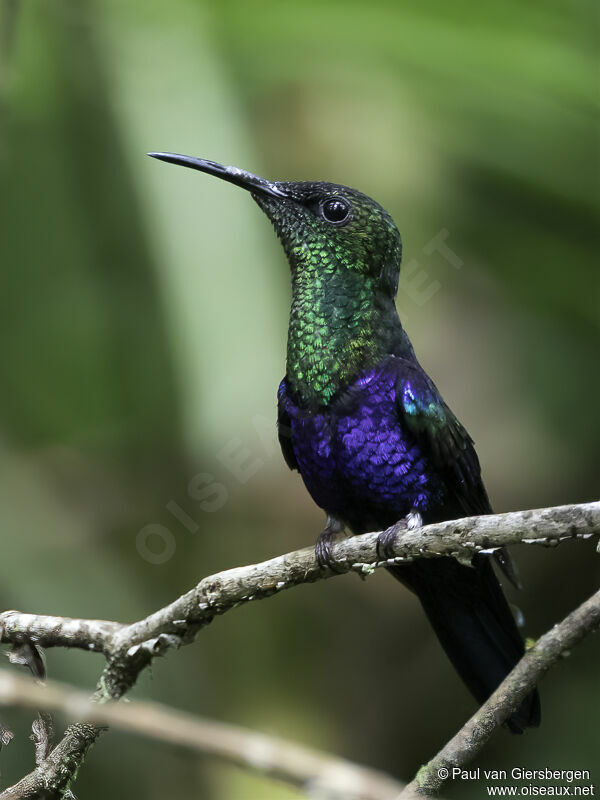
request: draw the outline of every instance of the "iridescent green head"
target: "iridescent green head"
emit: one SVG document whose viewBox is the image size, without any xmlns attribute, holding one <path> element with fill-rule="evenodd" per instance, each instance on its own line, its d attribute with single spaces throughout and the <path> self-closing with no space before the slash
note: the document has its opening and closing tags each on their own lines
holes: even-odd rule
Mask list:
<svg viewBox="0 0 600 800">
<path fill-rule="evenodd" d="M 345 186 L 323 182 L 280 182 L 275 185 L 284 193 L 285 198 L 253 192 L 254 199 L 270 219 L 285 249 L 294 277 L 304 269 L 312 273 L 318 267 L 316 275 L 337 275 L 339 290 L 346 284 L 351 294 L 357 285 L 356 274 L 373 290 L 394 299 L 397 289 L 401 255 L 401 239 L 397 227 L 384 209 L 372 199 L 354 189 Z"/>
<path fill-rule="evenodd" d="M 403 334 L 394 305 L 401 259 L 401 239 L 397 227 L 384 209 L 371 198 L 349 187 L 323 182 L 270 182 L 234 167 L 225 167 L 210 161 L 167 153 L 150 153 L 154 157 L 212 174 L 250 191 L 255 200 L 271 221 L 283 245 L 291 267 L 293 292 L 287 351 L 287 375 L 289 383 L 302 399 L 313 404 L 325 404 L 360 372 L 375 364 L 384 353 L 389 351 L 390 339 L 397 339 Z"/>
</svg>

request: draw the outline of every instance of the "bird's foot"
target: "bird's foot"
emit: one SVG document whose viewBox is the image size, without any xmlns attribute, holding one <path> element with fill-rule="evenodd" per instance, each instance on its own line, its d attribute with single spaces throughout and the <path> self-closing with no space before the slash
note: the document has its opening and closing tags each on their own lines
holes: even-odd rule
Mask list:
<svg viewBox="0 0 600 800">
<path fill-rule="evenodd" d="M 404 518 L 379 534 L 377 540 L 377 555 L 380 560 L 387 560 L 394 557 L 394 550 L 398 534 L 402 531 L 407 529 L 407 523 Z"/>
<path fill-rule="evenodd" d="M 394 558 L 395 554 L 395 547 L 398 534 L 403 531 L 413 530 L 422 526 L 423 522 L 421 515 L 416 509 L 411 509 L 407 516 L 379 534 L 377 541 L 377 556 L 383 560 Z"/>
<path fill-rule="evenodd" d="M 337 535 L 345 530 L 342 522 L 332 517 L 328 516 L 327 523 L 325 528 L 318 538 L 315 547 L 315 556 L 319 566 L 328 568 L 335 572 L 344 572 L 336 564 L 332 554 L 332 546 L 335 542 Z"/>
</svg>

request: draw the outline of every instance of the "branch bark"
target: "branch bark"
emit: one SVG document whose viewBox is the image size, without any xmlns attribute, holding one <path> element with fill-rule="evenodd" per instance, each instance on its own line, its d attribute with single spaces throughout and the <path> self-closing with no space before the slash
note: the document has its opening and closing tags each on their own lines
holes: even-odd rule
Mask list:
<svg viewBox="0 0 600 800">
<path fill-rule="evenodd" d="M 308 583 L 353 571 L 365 577 L 377 568 L 420 558 L 451 556 L 469 562 L 475 553 L 520 543 L 554 546 L 567 539 L 589 537 L 600 533 L 600 500 L 589 503 L 452 520 L 398 533 L 394 549 L 395 557 L 384 561 L 377 559 L 377 532 L 348 538 L 335 544 L 332 550 L 339 572 L 320 567 L 316 561 L 312 546 L 256 564 L 230 569 L 205 578 L 192 589 L 168 605 L 139 621 L 128 625 L 110 621 L 39 615 L 10 611 L 0 614 L 0 641 L 14 644 L 32 642 L 44 647 L 71 647 L 100 652 L 113 662 L 116 670 L 121 666 L 125 685 L 130 681 L 124 665 L 143 668 L 145 662 L 173 647 L 191 642 L 199 630 L 218 616 L 244 603 L 264 598 L 299 584 Z"/>
<path fill-rule="evenodd" d="M 490 697 L 452 739 L 442 749 L 435 757 L 420 769 L 415 778 L 399 796 L 403 799 L 435 795 L 445 782 L 452 777 L 454 768 L 460 768 L 475 757 L 498 726 L 502 724 L 554 663 L 567 651 L 589 634 L 600 627 L 600 591 L 598 591 L 563 620 L 540 638 L 529 650 Z"/>
<path fill-rule="evenodd" d="M 110 702 L 102 705 L 91 702 L 85 692 L 57 682 L 49 682 L 45 685 L 37 684 L 27 677 L 0 670 L 0 705 L 58 712 L 79 723 L 106 725 L 218 758 L 280 780 L 318 796 L 343 800 L 393 800 L 403 788 L 401 784 L 380 772 L 283 740 L 239 727 L 201 718 L 153 702 L 132 701 L 125 704 Z"/>
<path fill-rule="evenodd" d="M 69 727 L 60 742 L 36 768 L 17 783 L 0 793 L 0 800 L 55 800 L 55 798 L 63 798 L 85 757 L 89 748 L 104 729 L 90 724 L 80 723 Z"/>
<path fill-rule="evenodd" d="M 468 564 L 475 553 L 520 543 L 554 546 L 567 539 L 586 538 L 600 533 L 600 501 L 590 503 L 459 519 L 398 532 L 393 550 L 395 557 L 381 562 L 377 554 L 378 533 L 370 533 L 340 541 L 332 549 L 337 568 L 335 572 L 319 566 L 312 546 L 257 564 L 235 568 L 205 578 L 191 590 L 147 617 L 129 625 L 111 621 L 70 618 L 7 611 L 0 615 L 0 642 L 16 644 L 31 643 L 46 647 L 69 647 L 101 652 L 106 657 L 106 665 L 99 680 L 94 700 L 99 703 L 119 699 L 133 686 L 139 674 L 156 656 L 193 641 L 198 632 L 218 615 L 247 602 L 267 597 L 294 586 L 353 571 L 365 578 L 377 568 L 420 558 L 452 556 Z M 102 730 L 83 723 L 69 729 L 65 738 L 48 756 L 48 775 L 52 776 L 56 759 L 63 759 L 62 779 L 68 773 L 67 787 L 89 747 Z M 42 786 L 47 777 L 39 766 L 19 784 Z M 17 787 L 11 787 L 0 798 L 33 797 L 33 794 L 8 794 Z"/>
</svg>

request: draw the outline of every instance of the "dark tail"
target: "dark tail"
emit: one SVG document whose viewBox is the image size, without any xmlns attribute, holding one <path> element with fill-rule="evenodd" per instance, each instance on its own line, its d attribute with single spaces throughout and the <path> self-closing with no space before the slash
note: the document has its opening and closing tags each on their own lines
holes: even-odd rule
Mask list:
<svg viewBox="0 0 600 800">
<path fill-rule="evenodd" d="M 503 594 L 488 557 L 477 555 L 471 567 L 461 565 L 453 558 L 424 559 L 389 569 L 392 574 L 417 594 L 430 621 L 446 653 L 464 682 L 479 703 L 483 703 L 524 654 L 524 644 L 508 604 Z M 522 733 L 525 728 L 539 726 L 541 714 L 538 691 L 534 690 L 521 704 L 506 722 L 513 733 Z"/>
</svg>

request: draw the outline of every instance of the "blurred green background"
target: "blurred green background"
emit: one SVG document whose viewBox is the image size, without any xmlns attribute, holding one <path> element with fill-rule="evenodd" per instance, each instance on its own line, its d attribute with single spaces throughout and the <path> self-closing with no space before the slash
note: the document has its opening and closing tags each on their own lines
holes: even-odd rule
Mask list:
<svg viewBox="0 0 600 800">
<path fill-rule="evenodd" d="M 268 223 L 246 194 L 211 178 L 151 161 L 144 152 L 162 149 L 202 156 L 279 179 L 326 179 L 358 187 L 390 209 L 405 239 L 405 271 L 397 304 L 421 360 L 476 441 L 492 503 L 500 511 L 594 499 L 598 486 L 598 136 L 596 8 L 592 2 L 405 2 L 218 2 L 115 0 L 3 0 L 0 10 L 0 231 L 2 288 L 0 292 L 1 608 L 132 621 L 164 604 L 211 571 L 258 560 L 314 542 L 323 521 L 296 475 L 287 470 L 275 442 L 275 390 L 283 374 L 289 293 L 287 265 Z M 363 583 L 352 575 L 299 589 L 219 618 L 192 646 L 155 663 L 131 695 L 158 699 L 181 708 L 304 742 L 409 779 L 474 710 L 473 702 L 449 665 L 413 596 L 382 573 Z M 78 796 L 283 800 L 297 793 L 226 766 L 113 732 L 94 747 L 76 785 Z M 477 763 L 484 767 L 594 768 L 600 746 L 597 640 L 589 640 L 542 682 L 543 727 L 520 738 L 499 730 Z M 512 597 L 526 616 L 525 634 L 538 636 L 593 591 L 600 573 L 591 542 L 549 550 L 522 548 L 516 552 L 526 590 Z M 32 768 L 31 714 L 2 712 L 18 736 L 0 756 L 3 786 Z M 49 676 L 91 689 L 102 667 L 98 656 L 52 650 L 48 655 Z M 482 785 L 462 783 L 446 791 L 449 798 L 480 798 Z M 251 476 L 241 481 L 230 469 L 230 457 L 241 457 Z M 204 480 L 219 484 L 210 498 L 197 494 Z M 453 254 L 449 260 L 434 245 L 442 238 Z"/>
</svg>

